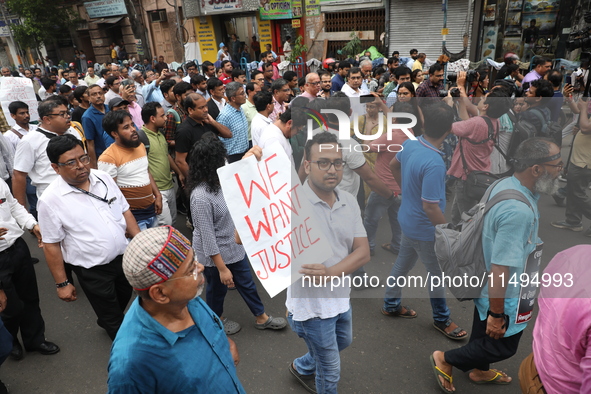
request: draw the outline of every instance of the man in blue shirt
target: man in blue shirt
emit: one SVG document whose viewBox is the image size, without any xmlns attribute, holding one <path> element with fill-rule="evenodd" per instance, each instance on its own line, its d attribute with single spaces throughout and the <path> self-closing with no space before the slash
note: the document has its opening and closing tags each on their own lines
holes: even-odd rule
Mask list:
<svg viewBox="0 0 591 394">
<path fill-rule="evenodd" d="M 245 393 L 236 373 L 235 366 L 239 360 L 236 344 L 225 335 L 223 324 L 213 311 L 199 298 L 204 286 L 203 265 L 197 262 L 189 240 L 170 225 L 146 230 L 135 236 L 127 248 L 123 258 L 123 269 L 126 277 L 138 295 L 127 313 L 113 344 L 108 369 L 108 392 L 112 394 L 157 392 L 161 394 L 196 393 Z"/>
<path fill-rule="evenodd" d="M 231 82 L 226 87 L 226 95 L 228 102 L 221 111 L 217 118 L 217 122 L 226 127 L 232 132 L 232 137 L 228 138 L 220 137 L 226 148 L 228 156 L 228 162 L 232 163 L 241 159 L 249 148 L 248 139 L 248 123 L 245 114 L 241 107 L 246 101 L 246 95 L 242 84 L 235 82 Z"/>
<path fill-rule="evenodd" d="M 87 141 L 87 147 L 88 153 L 91 159 L 91 167 L 97 168 L 97 159 L 106 148 L 103 138 L 103 132 L 102 121 L 106 113 L 109 112 L 109 108 L 105 103 L 105 95 L 103 89 L 98 85 L 91 85 L 87 90 L 89 97 L 89 101 L 91 105 L 84 113 L 82 117 L 82 125 Z"/>
<path fill-rule="evenodd" d="M 482 233 L 482 243 L 489 283 L 482 290 L 480 297 L 474 300 L 475 306 L 472 332 L 469 343 L 462 347 L 445 352 L 436 351 L 432 354 L 431 362 L 441 388 L 446 392 L 454 391 L 452 372 L 453 366 L 465 372 L 470 371 L 469 378 L 476 383 L 508 384 L 512 379 L 503 372 L 490 368 L 490 364 L 507 359 L 515 354 L 523 331 L 532 317 L 537 286 L 542 244 L 538 237 L 539 215 L 537 204 L 540 193 L 553 194 L 558 188 L 557 178 L 563 166 L 559 147 L 549 139 L 531 138 L 521 143 L 515 154 L 516 161 L 514 176 L 506 178 L 497 184 L 491 192 L 490 198 L 504 190 L 511 189 L 520 191 L 527 199 L 532 207 L 514 199 L 499 202 L 485 215 Z"/>
<path fill-rule="evenodd" d="M 351 67 L 350 63 L 346 61 L 341 61 L 338 66 L 337 71 L 332 79 L 332 85 L 331 92 L 337 92 L 341 90 L 345 83 L 345 78 L 348 74 Z"/>
<path fill-rule="evenodd" d="M 445 165 L 442 157 L 443 153 L 438 148 L 451 130 L 454 117 L 453 110 L 445 104 L 435 104 L 424 111 L 425 127 L 424 135 L 415 140 L 408 140 L 403 143 L 403 148 L 390 163 L 391 170 L 404 195 L 398 215 L 398 219 L 402 232 L 400 250 L 387 282 L 387 287 L 382 312 L 385 316 L 408 318 L 416 318 L 417 313 L 409 307 L 401 305 L 401 288 L 396 283 L 399 277 L 405 277 L 420 257 L 430 277 L 441 277 L 442 273 L 434 250 L 435 232 L 435 225 L 447 223 L 443 215 L 446 200 L 445 191 Z M 445 288 L 441 286 L 430 286 L 429 291 L 435 328 L 450 339 L 459 340 L 467 337 L 467 332 L 452 322 L 445 298 Z"/>
</svg>

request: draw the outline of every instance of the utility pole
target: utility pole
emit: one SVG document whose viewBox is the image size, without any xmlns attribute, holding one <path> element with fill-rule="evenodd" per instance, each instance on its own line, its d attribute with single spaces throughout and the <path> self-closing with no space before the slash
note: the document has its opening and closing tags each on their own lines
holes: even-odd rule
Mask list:
<svg viewBox="0 0 591 394">
<path fill-rule="evenodd" d="M 128 16 L 131 26 L 135 38 L 141 40 L 144 53 L 142 57 L 147 58 L 151 61 L 152 59 L 150 47 L 146 28 L 145 27 L 142 15 L 137 13 L 135 3 L 134 5 L 134 0 L 124 0 L 126 7 Z M 138 62 L 141 63 L 140 59 L 138 54 Z"/>
<path fill-rule="evenodd" d="M 182 63 L 186 62 L 185 61 L 185 50 L 183 37 L 183 33 L 182 29 L 185 28 L 181 25 L 180 20 L 179 9 L 178 5 L 177 0 L 174 0 L 174 6 L 176 19 L 177 29 L 177 35 L 178 41 L 182 50 Z"/>
</svg>

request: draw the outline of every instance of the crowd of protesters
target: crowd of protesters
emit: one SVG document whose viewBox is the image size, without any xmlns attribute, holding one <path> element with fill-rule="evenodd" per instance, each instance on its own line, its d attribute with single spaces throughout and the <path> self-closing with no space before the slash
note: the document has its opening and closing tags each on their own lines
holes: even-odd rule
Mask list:
<svg viewBox="0 0 591 394">
<path fill-rule="evenodd" d="M 123 48 L 112 45 L 112 65 L 92 64 L 81 50 L 65 71 L 39 62 L 29 69 L 2 67 L 2 78 L 30 78 L 37 99 L 39 122 L 32 122 L 28 104 L 15 100 L 5 108 L 14 122 L 11 127 L 0 111 L 0 211 L 3 217 L 0 226 L 0 363 L 10 356 L 18 361 L 33 350 L 49 356 L 61 348 L 45 338 L 33 259 L 22 235 L 26 229 L 38 238 L 61 300 L 73 303 L 81 287 L 97 317 L 97 323 L 113 339 L 108 378 L 109 393 L 245 392 L 236 373 L 238 346 L 229 337 L 242 327 L 223 313 L 226 291 L 236 289 L 251 312 L 257 330 L 291 330 L 306 343 L 308 352 L 290 363 L 289 372 L 310 393 L 336 393 L 340 377 L 340 352 L 354 340 L 349 284 L 332 290 L 321 286 L 305 286 L 301 278 L 286 290 L 287 317 L 280 311 L 266 311 L 224 197 L 216 169 L 252 155 L 259 159 L 270 145 L 278 143 L 291 161 L 333 253 L 323 264 L 304 264 L 300 273 L 315 280 L 340 275 L 362 276 L 378 245 L 394 255 L 389 279 L 406 276 L 420 258 L 429 276 L 443 275 L 435 251 L 435 226 L 446 223 L 446 206 L 455 225 L 480 200 L 468 193 L 470 173 L 488 172 L 504 178 L 492 187 L 491 196 L 508 189 L 521 193 L 529 204 L 514 200 L 501 201 L 486 214 L 482 230 L 482 246 L 489 282 L 475 301 L 472 327 L 461 328 L 452 320 L 443 285 L 429 288 L 434 329 L 448 339 L 467 342 L 460 348 L 433 352 L 430 359 L 437 384 L 443 392 L 454 392 L 453 369 L 466 370 L 474 383 L 509 384 L 513 378 L 489 365 L 514 356 L 533 309 L 521 309 L 519 286 L 506 283 L 509 277 L 525 274 L 532 256 L 540 251 L 538 198 L 547 193 L 566 209 L 566 220 L 551 223 L 562 230 L 583 231 L 582 217 L 591 218 L 591 199 L 586 192 L 591 180 L 591 124 L 584 92 L 589 90 L 588 62 L 573 74 L 570 84 L 563 84 L 563 70 L 552 70 L 552 61 L 538 56 L 527 75 L 520 73 L 517 56 L 508 55 L 498 73 L 484 67 L 446 77 L 444 57 L 427 67 L 426 55 L 413 49 L 407 58 L 395 54 L 377 66 L 369 51 L 356 60 L 325 59 L 320 69 L 300 77 L 294 71 L 279 72 L 277 55 L 269 50 L 260 54 L 259 69 L 242 70 L 222 43 L 218 62 L 188 63 L 174 71 L 165 61 L 119 62 Z M 588 290 L 567 296 L 587 299 L 570 304 L 556 301 L 546 292 L 534 333 L 534 352 L 524 362 L 519 373 L 522 392 L 574 393 L 591 391 L 591 327 Z M 375 309 L 392 318 L 416 319 L 418 312 L 402 302 L 402 289 L 388 280 L 382 304 Z M 588 253 L 574 249 L 557 256 L 577 272 Z M 537 132 L 510 151 L 513 134 L 530 124 Z M 378 223 L 385 215 L 388 219 L 391 241 L 376 245 Z M 562 137 L 575 133 L 567 165 L 561 157 Z M 350 121 L 350 138 L 343 138 L 338 110 Z M 193 233 L 183 234 L 174 227 L 181 219 Z M 560 138 L 545 131 L 559 122 Z M 574 114 L 571 122 L 564 121 L 563 106 Z M 232 38 L 234 57 L 244 51 Z M 555 322 L 565 319 L 571 324 L 557 329 Z M 558 353 L 560 366 L 548 361 Z M 547 270 L 561 271 L 555 262 Z M 397 126 L 385 133 L 387 123 Z"/>
</svg>

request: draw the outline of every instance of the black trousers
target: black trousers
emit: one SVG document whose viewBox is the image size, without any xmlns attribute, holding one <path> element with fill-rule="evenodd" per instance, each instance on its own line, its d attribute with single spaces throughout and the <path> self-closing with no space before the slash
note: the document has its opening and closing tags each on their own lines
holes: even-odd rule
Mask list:
<svg viewBox="0 0 591 394">
<path fill-rule="evenodd" d="M 35 270 L 32 263 L 29 249 L 25 241 L 21 237 L 9 248 L 0 253 L 0 275 L 7 298 L 7 307 L 2 313 L 2 319 L 6 328 L 16 342 L 19 329 L 25 349 L 36 349 L 45 339 L 45 326 L 39 306 L 39 296 Z"/>
<path fill-rule="evenodd" d="M 96 266 L 91 268 L 85 268 L 78 266 L 72 266 L 80 284 L 94 311 L 98 318 L 97 323 L 99 326 L 106 330 L 112 340 L 116 337 L 117 332 L 123 321 L 124 315 L 124 311 L 131 297 L 133 291 L 124 274 L 122 267 L 122 255 L 119 255 L 108 264 Z"/>
<path fill-rule="evenodd" d="M 445 352 L 445 361 L 457 368 L 465 372 L 474 369 L 485 371 L 489 370 L 490 364 L 510 358 L 516 353 L 521 336 L 523 331 L 509 337 L 504 337 L 500 339 L 496 340 L 486 334 L 486 319 L 482 322 L 477 309 L 475 306 L 472 330 L 469 341 L 465 346 Z"/>
<path fill-rule="evenodd" d="M 567 195 L 566 206 L 566 222 L 575 225 L 580 225 L 583 216 L 591 219 L 591 198 L 587 193 L 588 186 L 591 181 L 591 168 L 582 168 L 575 165 L 571 162 L 568 170 L 566 191 Z"/>
<path fill-rule="evenodd" d="M 242 158 L 246 152 L 243 153 L 228 155 L 228 163 L 233 163 L 238 161 L 242 159 Z"/>
</svg>

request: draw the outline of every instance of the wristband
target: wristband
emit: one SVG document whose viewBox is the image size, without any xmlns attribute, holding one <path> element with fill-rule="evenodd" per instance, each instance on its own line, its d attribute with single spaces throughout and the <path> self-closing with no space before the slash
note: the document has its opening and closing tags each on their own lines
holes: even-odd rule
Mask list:
<svg viewBox="0 0 591 394">
<path fill-rule="evenodd" d="M 72 284 L 68 281 L 70 280 L 67 280 L 61 283 L 56 283 L 56 288 L 61 288 L 65 287 L 70 284 Z"/>
<path fill-rule="evenodd" d="M 486 314 L 495 318 L 504 318 L 505 316 L 505 314 L 503 313 L 493 313 L 492 311 L 488 310 Z"/>
</svg>

